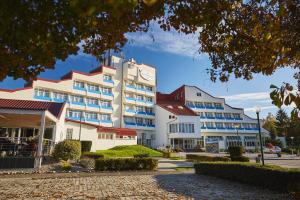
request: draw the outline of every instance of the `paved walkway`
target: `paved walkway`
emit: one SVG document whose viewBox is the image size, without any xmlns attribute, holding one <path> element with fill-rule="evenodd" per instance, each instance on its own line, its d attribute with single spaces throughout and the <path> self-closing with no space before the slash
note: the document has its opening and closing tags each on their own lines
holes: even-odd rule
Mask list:
<svg viewBox="0 0 300 200">
<path fill-rule="evenodd" d="M 172 160 L 164 158 L 160 159 L 159 158 L 158 169 L 160 171 L 175 171 L 176 168 L 191 168 L 193 167 L 193 163 L 192 162 L 188 162 L 184 160 Z"/>
<path fill-rule="evenodd" d="M 163 173 L 159 174 L 139 174 L 131 173 L 131 175 L 118 175 L 116 172 L 113 176 L 109 175 L 74 177 L 46 178 L 39 177 L 33 178 L 0 178 L 0 200 L 15 199 L 76 199 L 119 199 L 123 200 L 146 199 L 153 199 L 157 200 L 162 199 L 221 199 L 225 200 L 238 199 L 260 199 L 264 200 L 268 199 L 281 200 L 290 199 L 285 195 L 276 193 L 268 190 L 264 190 L 241 184 L 211 177 L 199 175 L 178 173 L 168 174 Z"/>
</svg>

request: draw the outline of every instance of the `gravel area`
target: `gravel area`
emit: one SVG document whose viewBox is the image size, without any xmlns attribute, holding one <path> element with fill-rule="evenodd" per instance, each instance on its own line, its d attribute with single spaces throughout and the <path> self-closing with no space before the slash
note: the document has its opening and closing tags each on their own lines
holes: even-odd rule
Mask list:
<svg viewBox="0 0 300 200">
<path fill-rule="evenodd" d="M 265 200 L 272 199 L 281 199 L 279 200 L 289 199 L 285 194 L 278 194 L 272 191 L 259 189 L 254 187 L 211 177 L 199 175 L 183 173 L 165 174 L 136 174 L 132 173 L 132 175 L 126 175 L 122 174 L 116 175 L 89 176 L 75 177 L 58 177 L 54 178 L 30 177 L 23 178 L 3 177 L 0 180 L 0 199 L 61 199 L 122 199 L 126 200 L 139 199 L 215 199 L 221 200 L 228 199 L 261 199 Z"/>
</svg>

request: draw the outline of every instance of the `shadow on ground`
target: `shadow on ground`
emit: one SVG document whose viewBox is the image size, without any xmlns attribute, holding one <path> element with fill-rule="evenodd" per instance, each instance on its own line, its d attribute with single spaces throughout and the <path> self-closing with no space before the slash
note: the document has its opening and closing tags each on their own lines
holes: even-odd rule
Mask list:
<svg viewBox="0 0 300 200">
<path fill-rule="evenodd" d="M 186 198 L 199 199 L 263 199 L 284 200 L 290 198 L 285 194 L 280 194 L 275 192 L 238 183 L 212 177 L 200 175 L 192 174 L 185 174 L 180 173 L 176 174 L 162 174 L 154 176 L 160 188 L 168 192 L 176 193 L 176 194 Z"/>
</svg>

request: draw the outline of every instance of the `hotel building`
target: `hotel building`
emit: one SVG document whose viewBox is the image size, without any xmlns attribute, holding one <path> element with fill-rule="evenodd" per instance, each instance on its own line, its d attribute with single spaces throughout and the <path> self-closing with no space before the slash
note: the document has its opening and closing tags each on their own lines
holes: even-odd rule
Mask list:
<svg viewBox="0 0 300 200">
<path fill-rule="evenodd" d="M 155 115 L 154 106 L 156 102 L 156 71 L 153 67 L 143 64 L 137 64 L 134 60 L 126 61 L 120 58 L 112 56 L 110 66 L 101 66 L 87 73 L 72 71 L 61 77 L 61 80 L 52 80 L 41 78 L 35 80 L 27 83 L 24 88 L 13 90 L 0 89 L 0 99 L 11 99 L 15 108 L 16 114 L 21 107 L 23 103 L 30 104 L 35 107 L 34 102 L 50 102 L 63 104 L 63 113 L 62 120 L 57 119 L 57 124 L 50 126 L 54 143 L 66 139 L 93 140 L 92 150 L 97 150 L 110 148 L 117 145 L 135 144 L 137 143 L 152 146 L 155 136 Z M 2 113 L 0 104 L 0 127 L 3 134 L 8 135 L 14 135 L 26 131 L 32 132 L 32 128 L 39 128 L 39 124 L 35 127 L 16 122 L 15 126 L 9 128 L 5 120 L 9 119 L 6 106 L 2 104 Z M 23 102 L 16 102 L 12 100 L 26 100 Z M 26 109 L 30 109 L 29 105 Z"/>
<path fill-rule="evenodd" d="M 161 138 L 155 142 L 157 148 L 168 146 L 174 148 L 178 147 L 185 150 L 204 149 L 209 152 L 216 152 L 223 151 L 232 145 L 242 145 L 247 149 L 255 149 L 258 144 L 258 124 L 256 119 L 251 118 L 245 114 L 243 108 L 236 108 L 232 107 L 226 103 L 224 98 L 215 97 L 207 93 L 195 86 L 190 86 L 185 85 L 168 94 L 157 93 L 157 98 L 156 113 L 157 119 L 156 128 L 157 138 Z M 261 128 L 263 137 L 269 137 L 269 133 L 265 129 Z"/>
</svg>

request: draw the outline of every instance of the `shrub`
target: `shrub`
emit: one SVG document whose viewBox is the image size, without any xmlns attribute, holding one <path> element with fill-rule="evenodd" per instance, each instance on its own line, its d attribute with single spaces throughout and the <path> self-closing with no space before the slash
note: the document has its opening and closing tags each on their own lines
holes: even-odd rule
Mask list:
<svg viewBox="0 0 300 200">
<path fill-rule="evenodd" d="M 201 155 L 191 154 L 187 154 L 186 157 L 187 160 L 190 160 L 196 162 L 210 162 L 223 161 L 225 162 L 230 161 L 230 158 L 226 157 L 216 157 Z"/>
<path fill-rule="evenodd" d="M 88 158 L 95 159 L 104 158 L 104 155 L 96 152 L 83 152 L 82 154 L 82 158 Z"/>
<path fill-rule="evenodd" d="M 95 165 L 95 170 L 100 171 L 114 171 L 133 170 L 152 170 L 156 169 L 158 164 L 158 160 L 150 158 L 119 158 L 115 159 L 97 159 Z"/>
<path fill-rule="evenodd" d="M 228 151 L 230 155 L 231 159 L 233 157 L 237 157 L 242 156 L 242 155 L 244 152 L 244 148 L 241 146 L 230 146 L 229 148 L 228 146 Z"/>
<path fill-rule="evenodd" d="M 170 158 L 171 156 L 171 152 L 164 151 L 162 152 L 163 154 L 163 158 Z"/>
<path fill-rule="evenodd" d="M 244 162 L 249 162 L 249 158 L 245 156 L 234 156 L 236 157 L 231 157 L 232 162 L 233 161 Z"/>
<path fill-rule="evenodd" d="M 90 152 L 91 151 L 92 141 L 81 141 L 81 152 Z"/>
<path fill-rule="evenodd" d="M 63 160 L 67 161 L 68 160 L 79 159 L 81 154 L 81 146 L 79 141 L 73 140 L 65 140 L 61 142 L 60 141 L 57 145 L 56 143 L 53 153 L 54 158 Z"/>
<path fill-rule="evenodd" d="M 62 160 L 61 163 L 61 167 L 63 171 L 70 171 L 72 169 L 72 165 L 67 161 Z"/>
<path fill-rule="evenodd" d="M 300 193 L 300 170 L 295 170 L 280 167 L 276 166 L 272 166 L 268 165 L 264 166 L 252 163 L 221 162 L 202 162 L 194 165 L 197 174 L 202 174 L 227 179 L 257 186 L 283 192 L 293 192 Z"/>
<path fill-rule="evenodd" d="M 183 149 L 177 146 L 178 147 L 176 147 L 172 150 L 175 152 L 183 152 Z"/>
<path fill-rule="evenodd" d="M 151 156 L 148 154 L 137 154 L 133 156 L 135 157 L 133 158 L 146 158 Z"/>
<path fill-rule="evenodd" d="M 95 159 L 90 158 L 86 157 L 80 160 L 80 165 L 85 168 L 90 169 L 94 169 L 95 167 Z"/>
</svg>

